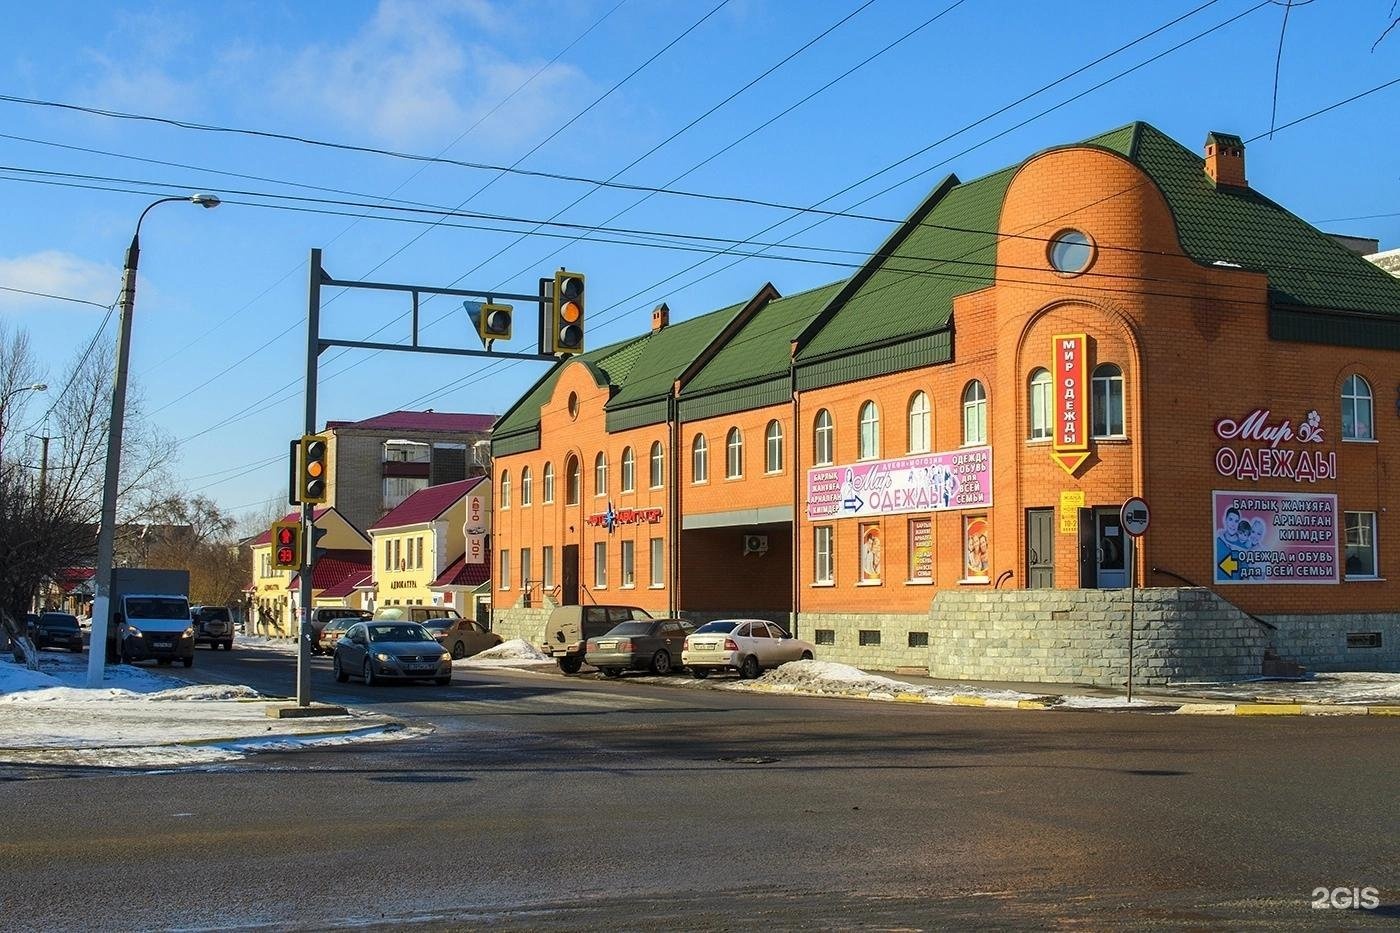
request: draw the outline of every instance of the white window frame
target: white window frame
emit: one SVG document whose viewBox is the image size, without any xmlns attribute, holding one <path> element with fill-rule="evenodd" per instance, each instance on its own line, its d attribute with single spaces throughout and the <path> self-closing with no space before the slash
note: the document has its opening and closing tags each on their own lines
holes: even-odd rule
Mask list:
<svg viewBox="0 0 1400 933">
<path fill-rule="evenodd" d="M 963 421 L 963 447 L 986 444 L 987 432 L 987 395 L 985 387 L 980 380 L 975 379 L 966 384 L 962 397 Z"/>
<path fill-rule="evenodd" d="M 1351 580 L 1380 580 L 1379 553 L 1377 531 L 1377 514 L 1373 511 L 1353 511 L 1344 511 L 1343 518 L 1344 537 L 1343 558 L 1344 579 Z M 1354 515 L 1367 518 L 1366 524 L 1357 526 L 1356 531 L 1361 532 L 1359 536 L 1368 538 L 1372 564 L 1370 573 L 1358 573 L 1354 574 L 1346 572 L 1346 551 L 1352 547 L 1353 529 L 1349 521 Z"/>
<path fill-rule="evenodd" d="M 878 459 L 880 455 L 880 414 L 878 406 L 873 400 L 866 400 L 860 407 L 858 417 L 858 460 Z"/>
<path fill-rule="evenodd" d="M 594 589 L 607 589 L 607 545 L 605 541 L 594 542 Z"/>
<path fill-rule="evenodd" d="M 608 493 L 607 480 L 608 465 L 606 454 L 600 451 L 595 457 L 594 470 L 594 498 L 606 497 Z"/>
<path fill-rule="evenodd" d="M 1122 368 L 1115 363 L 1105 362 L 1095 367 L 1091 377 L 1091 436 L 1096 439 L 1126 438 L 1126 381 Z M 1116 412 L 1113 394 L 1115 383 L 1117 387 Z M 1104 420 L 1103 431 L 1099 430 L 1101 416 Z M 1113 417 L 1116 413 L 1118 425 L 1113 424 Z"/>
<path fill-rule="evenodd" d="M 501 474 L 499 498 L 501 510 L 508 510 L 511 506 L 511 480 L 509 470 L 503 470 Z"/>
<path fill-rule="evenodd" d="M 552 462 L 546 462 L 543 473 L 543 502 L 546 504 L 553 504 L 555 500 L 555 475 Z"/>
<path fill-rule="evenodd" d="M 813 424 L 813 466 L 819 466 L 831 465 L 834 461 L 834 421 L 828 409 L 820 409 L 814 419 Z"/>
<path fill-rule="evenodd" d="M 621 574 L 620 587 L 624 589 L 635 589 L 635 541 L 625 539 L 620 542 Z"/>
<path fill-rule="evenodd" d="M 813 527 L 813 585 L 822 586 L 833 586 L 835 582 L 834 549 L 834 530 L 832 525 L 819 525 Z"/>
<path fill-rule="evenodd" d="M 774 419 L 768 423 L 765 433 L 765 472 L 769 474 L 778 474 L 783 472 L 783 428 L 780 420 Z"/>
<path fill-rule="evenodd" d="M 743 436 L 741 430 L 736 426 L 730 429 L 726 436 L 726 479 L 737 479 L 743 477 Z"/>
<path fill-rule="evenodd" d="M 552 589 L 554 585 L 554 550 L 553 546 L 543 546 L 542 551 L 542 585 L 547 590 Z"/>
<path fill-rule="evenodd" d="M 650 538 L 650 589 L 664 589 L 665 575 L 664 550 L 664 539 L 658 537 Z"/>
<path fill-rule="evenodd" d="M 520 589 L 524 592 L 528 593 L 530 581 L 531 563 L 531 548 L 522 548 L 520 552 L 521 557 L 520 562 Z"/>
<path fill-rule="evenodd" d="M 921 389 L 912 395 L 908 407 L 908 440 L 907 449 L 910 454 L 931 452 L 932 437 L 931 432 L 931 405 L 928 394 Z"/>
<path fill-rule="evenodd" d="M 1344 382 L 1341 398 L 1342 412 L 1342 440 L 1347 441 L 1375 441 L 1374 408 L 1374 398 L 1369 382 L 1358 373 L 1351 373 Z M 1366 409 L 1366 417 L 1364 421 L 1358 417 L 1358 410 L 1363 402 Z M 1347 425 L 1347 417 L 1349 409 L 1351 413 L 1351 426 L 1349 431 Z M 1365 434 L 1358 433 L 1357 429 L 1358 425 L 1365 425 Z"/>
<path fill-rule="evenodd" d="M 635 455 L 632 447 L 628 446 L 624 448 L 621 460 L 621 493 L 635 492 Z"/>
<path fill-rule="evenodd" d="M 692 462 L 692 484 L 703 484 L 708 482 L 708 443 L 704 434 L 697 434 L 691 444 Z"/>
<path fill-rule="evenodd" d="M 501 549 L 499 556 L 499 584 L 498 588 L 503 591 L 507 591 L 511 589 L 510 584 L 510 566 L 509 551 L 505 549 Z"/>
<path fill-rule="evenodd" d="M 652 444 L 650 451 L 650 488 L 657 489 L 664 487 L 664 448 L 659 440 Z"/>
<path fill-rule="evenodd" d="M 1028 384 L 1028 440 L 1050 440 L 1052 436 L 1052 377 L 1048 369 L 1041 367 L 1031 372 Z"/>
<path fill-rule="evenodd" d="M 566 504 L 572 506 L 580 505 L 581 497 L 581 458 L 571 455 L 566 462 Z"/>
<path fill-rule="evenodd" d="M 520 486 L 520 503 L 522 507 L 528 507 L 532 505 L 533 501 L 533 479 L 532 472 L 529 466 L 524 466 L 521 471 Z"/>
</svg>

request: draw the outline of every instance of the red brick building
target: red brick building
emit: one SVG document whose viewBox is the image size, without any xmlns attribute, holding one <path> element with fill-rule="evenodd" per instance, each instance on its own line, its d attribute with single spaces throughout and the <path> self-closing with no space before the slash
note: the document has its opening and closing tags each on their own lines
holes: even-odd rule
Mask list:
<svg viewBox="0 0 1400 933">
<path fill-rule="evenodd" d="M 1139 122 L 1081 143 L 1050 149 L 974 182 L 945 179 L 850 279 L 789 297 L 767 284 L 747 301 L 672 325 L 659 307 L 649 333 L 561 362 L 500 419 L 493 432 L 496 553 L 512 571 L 497 576 L 494 608 L 501 627 L 533 636 L 540 606 L 556 602 L 621 603 L 700 617 L 739 613 L 775 618 L 818 640 L 828 657 L 885 667 L 913 664 L 971 670 L 963 655 L 1056 651 L 1032 636 L 1038 614 L 1060 636 L 1110 624 L 1090 610 L 1054 608 L 1067 591 L 1198 587 L 1208 591 L 1192 610 L 1158 609 L 1177 639 L 1163 648 L 1164 671 L 1194 669 L 1171 658 L 1272 650 L 1318 667 L 1396 667 L 1399 549 L 1387 546 L 1400 452 L 1389 394 L 1400 381 L 1400 283 L 1248 186 L 1241 140 L 1210 133 L 1203 158 Z M 1119 524 L 1121 504 L 1137 495 L 1151 503 L 1151 530 L 1135 543 Z M 972 632 L 949 616 L 969 604 L 1005 608 Z M 1243 642 L 1208 636 L 1239 621 Z"/>
</svg>

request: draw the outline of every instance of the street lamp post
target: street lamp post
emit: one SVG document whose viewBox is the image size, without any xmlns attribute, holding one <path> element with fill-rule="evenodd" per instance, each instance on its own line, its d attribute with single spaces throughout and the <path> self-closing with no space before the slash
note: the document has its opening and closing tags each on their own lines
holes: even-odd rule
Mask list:
<svg viewBox="0 0 1400 933">
<path fill-rule="evenodd" d="M 48 387 L 45 383 L 35 383 L 30 385 L 18 387 L 0 396 L 0 452 L 3 448 L 4 413 L 8 403 L 9 399 L 21 393 L 29 391 L 46 391 Z"/>
<path fill-rule="evenodd" d="M 151 209 L 162 203 L 186 201 L 208 208 L 218 207 L 220 200 L 212 195 L 197 194 L 187 197 L 170 197 L 158 199 L 147 206 L 140 216 L 125 258 L 120 305 L 119 328 L 105 469 L 103 495 L 97 548 L 96 585 L 93 605 L 88 670 L 88 687 L 98 688 L 102 683 L 105 663 L 114 545 L 117 497 L 131 330 L 135 300 L 141 224 Z"/>
</svg>

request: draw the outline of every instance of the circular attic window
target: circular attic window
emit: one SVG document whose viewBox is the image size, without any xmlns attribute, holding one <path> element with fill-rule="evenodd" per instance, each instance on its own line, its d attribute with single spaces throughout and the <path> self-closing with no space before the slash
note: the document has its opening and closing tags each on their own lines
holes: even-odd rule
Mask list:
<svg viewBox="0 0 1400 933">
<path fill-rule="evenodd" d="M 571 392 L 568 398 L 568 412 L 571 418 L 576 420 L 579 413 L 579 402 L 577 393 Z"/>
<path fill-rule="evenodd" d="M 1078 275 L 1087 270 L 1094 260 L 1096 251 L 1094 242 L 1085 232 L 1069 229 L 1059 233 L 1051 239 L 1048 250 L 1048 256 L 1051 266 L 1062 275 Z"/>
</svg>

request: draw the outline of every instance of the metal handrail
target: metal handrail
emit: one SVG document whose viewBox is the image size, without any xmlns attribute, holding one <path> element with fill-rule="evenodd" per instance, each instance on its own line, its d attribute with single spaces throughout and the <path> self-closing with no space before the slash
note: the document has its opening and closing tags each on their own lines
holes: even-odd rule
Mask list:
<svg viewBox="0 0 1400 933">
<path fill-rule="evenodd" d="M 994 589 L 999 589 L 1003 582 L 1014 577 L 1014 573 L 1012 570 L 1008 570 L 999 575 L 994 585 Z"/>
</svg>

